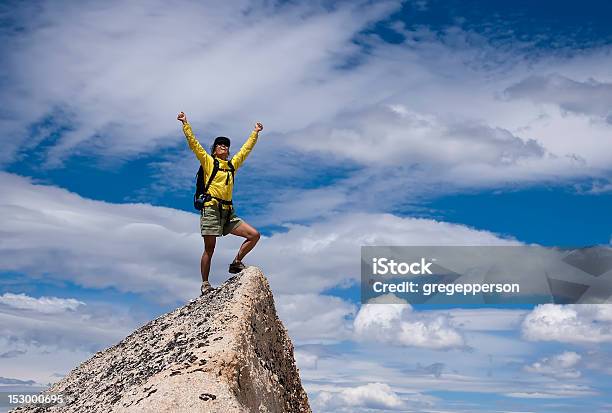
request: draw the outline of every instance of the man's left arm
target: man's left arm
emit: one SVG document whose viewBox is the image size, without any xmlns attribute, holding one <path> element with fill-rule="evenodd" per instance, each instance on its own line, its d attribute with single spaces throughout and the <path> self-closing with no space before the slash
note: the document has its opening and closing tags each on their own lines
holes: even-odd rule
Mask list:
<svg viewBox="0 0 612 413">
<path fill-rule="evenodd" d="M 259 132 L 263 130 L 263 125 L 259 122 L 257 122 L 254 129 L 247 140 L 243 145 L 239 151 L 232 157 L 232 163 L 235 169 L 238 169 L 250 153 L 257 141 Z"/>
</svg>

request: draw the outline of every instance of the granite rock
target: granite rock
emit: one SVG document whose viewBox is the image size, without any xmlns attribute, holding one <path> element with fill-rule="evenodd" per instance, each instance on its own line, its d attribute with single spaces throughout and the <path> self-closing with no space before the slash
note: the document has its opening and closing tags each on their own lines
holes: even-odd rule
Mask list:
<svg viewBox="0 0 612 413">
<path fill-rule="evenodd" d="M 239 274 L 230 278 L 218 288 L 191 302 L 146 324 L 117 344 L 96 354 L 76 368 L 44 393 L 62 394 L 69 402 L 62 406 L 22 406 L 12 411 L 21 413 L 64 412 L 68 413 L 105 412 L 171 412 L 175 413 L 214 412 L 312 412 L 295 363 L 292 343 L 276 312 L 273 297 L 266 278 L 257 267 L 249 267 Z"/>
</svg>

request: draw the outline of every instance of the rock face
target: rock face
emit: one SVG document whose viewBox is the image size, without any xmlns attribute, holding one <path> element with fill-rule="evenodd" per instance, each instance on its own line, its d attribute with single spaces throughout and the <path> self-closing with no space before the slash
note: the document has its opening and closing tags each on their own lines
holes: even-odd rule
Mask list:
<svg viewBox="0 0 612 413">
<path fill-rule="evenodd" d="M 47 407 L 28 406 L 17 408 L 14 412 L 170 412 L 175 413 L 214 412 L 311 412 L 294 360 L 293 347 L 285 329 L 276 314 L 273 298 L 267 281 L 259 269 L 250 266 L 240 274 L 229 279 L 219 288 L 183 307 L 162 316 L 140 328 L 116 345 L 96 354 L 50 388 L 47 392 L 61 394 L 70 401 L 67 405 Z"/>
</svg>

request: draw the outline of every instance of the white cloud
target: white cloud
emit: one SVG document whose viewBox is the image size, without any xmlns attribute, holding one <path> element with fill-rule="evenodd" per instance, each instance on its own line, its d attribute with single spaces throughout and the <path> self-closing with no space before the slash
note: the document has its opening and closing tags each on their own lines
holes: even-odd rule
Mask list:
<svg viewBox="0 0 612 413">
<path fill-rule="evenodd" d="M 34 277 L 50 274 L 59 279 L 70 280 L 88 288 L 112 287 L 122 292 L 135 292 L 163 302 L 173 302 L 193 297 L 199 281 L 199 261 L 203 244 L 198 231 L 198 215 L 181 211 L 142 204 L 114 204 L 86 199 L 57 187 L 38 185 L 23 177 L 0 172 L 0 183 L 3 188 L 0 229 L 5 236 L 0 244 L 0 256 L 3 270 L 22 272 Z M 486 231 L 479 231 L 460 225 L 422 219 L 402 218 L 386 214 L 348 214 L 319 221 L 311 226 L 287 225 L 288 231 L 263 238 L 246 261 L 261 267 L 269 278 L 275 293 L 302 294 L 313 293 L 360 279 L 360 245 L 514 245 L 517 241 L 507 240 Z M 213 282 L 218 283 L 225 279 L 226 269 L 241 241 L 237 236 L 219 240 L 211 273 Z"/>
<path fill-rule="evenodd" d="M 610 125 L 579 115 L 566 116 L 556 105 L 507 99 L 503 92 L 530 76 L 549 73 L 552 68 L 570 79 L 596 76 L 603 82 L 610 79 L 608 74 L 588 66 L 585 62 L 608 61 L 611 56 L 604 50 L 596 50 L 577 56 L 562 58 L 552 54 L 530 59 L 530 66 L 525 65 L 521 51 L 495 51 L 483 38 L 458 30 L 441 37 L 423 37 L 422 33 L 406 32 L 408 40 L 401 46 L 374 43 L 379 66 L 392 67 L 394 62 L 408 66 L 401 78 L 380 87 L 392 85 L 396 90 L 393 95 L 360 108 L 350 108 L 331 119 L 326 119 L 290 134 L 285 140 L 294 147 L 359 162 L 367 166 L 368 182 L 385 181 L 384 189 L 397 197 L 409 187 L 410 195 L 427 193 L 430 186 L 444 192 L 470 187 L 530 184 L 545 181 L 557 182 L 585 176 L 596 177 L 609 173 L 610 155 L 604 150 L 610 131 Z M 488 71 L 480 58 L 503 57 L 496 70 Z M 448 45 L 457 39 L 461 46 L 454 50 Z M 398 165 L 413 167 L 394 172 Z M 421 39 L 413 44 L 409 41 L 418 35 Z M 374 187 L 377 197 L 385 194 Z M 426 48 L 439 52 L 427 54 Z M 423 75 L 424 69 L 428 70 L 429 77 Z M 310 139 L 299 139 L 307 134 Z M 403 48 L 408 44 L 412 47 L 408 50 Z"/>
<path fill-rule="evenodd" d="M 355 334 L 357 339 L 375 341 L 395 345 L 421 347 L 441 350 L 466 346 L 461 333 L 453 327 L 448 317 L 441 315 L 431 315 L 425 312 L 421 313 L 414 312 L 410 304 L 400 304 L 381 303 L 377 304 L 366 304 L 362 305 L 354 321 Z"/>
<path fill-rule="evenodd" d="M 535 140 L 524 140 L 503 129 L 489 127 L 484 124 L 467 120 L 455 121 L 445 121 L 434 115 L 419 112 L 399 104 L 383 107 L 373 107 L 345 115 L 337 120 L 336 124 L 347 126 L 328 125 L 316 127 L 309 127 L 309 134 L 316 139 L 303 140 L 292 139 L 295 145 L 307 150 L 318 150 L 329 151 L 338 157 L 346 157 L 367 165 L 385 164 L 389 168 L 399 165 L 411 164 L 426 165 L 439 168 L 455 168 L 464 165 L 482 164 L 500 166 L 512 165 L 524 158 L 542 158 L 546 152 Z M 322 145 L 323 138 L 327 140 L 326 144 Z"/>
<path fill-rule="evenodd" d="M 54 346 L 67 349 L 81 349 L 89 351 L 96 351 L 115 342 L 127 335 L 138 323 L 126 310 L 114 305 L 98 305 L 92 306 L 79 306 L 79 311 L 39 311 L 40 307 L 33 311 L 28 311 L 20 307 L 7 307 L 0 308 L 0 333 L 10 341 L 6 343 L 5 351 L 22 350 L 18 345 L 12 345 L 11 342 L 22 342 L 26 345 L 41 346 L 39 345 Z"/>
<path fill-rule="evenodd" d="M 310 396 L 322 391 L 333 393 L 343 388 L 359 386 L 374 382 L 388 383 L 405 402 L 419 399 L 419 394 L 427 394 L 431 392 L 470 392 L 476 397 L 480 394 L 490 397 L 495 394 L 507 395 L 512 392 L 517 398 L 519 393 L 547 395 L 551 398 L 566 397 L 587 397 L 598 393 L 593 387 L 580 383 L 569 383 L 535 375 L 529 375 L 517 368 L 521 359 L 535 349 L 530 349 L 510 362 L 505 357 L 499 357 L 488 360 L 487 351 L 494 348 L 496 341 L 482 345 L 482 351 L 470 352 L 451 351 L 447 353 L 442 353 L 420 348 L 405 349 L 378 343 L 367 347 L 360 343 L 350 352 L 341 350 L 337 353 L 317 356 L 316 367 L 300 366 L 300 376 Z M 439 376 L 430 369 L 434 355 L 445 363 Z M 444 410 L 443 406 L 436 404 L 432 411 Z M 430 411 L 422 407 L 413 409 L 419 412 Z M 448 411 L 457 411 L 449 406 Z"/>
<path fill-rule="evenodd" d="M 315 354 L 309 352 L 296 349 L 294 353 L 296 363 L 300 369 L 316 369 L 318 360 L 319 360 L 319 356 Z M 294 336 L 291 334 L 292 338 Z"/>
<path fill-rule="evenodd" d="M 351 334 L 351 324 L 349 320 L 355 313 L 355 306 L 337 297 L 327 295 L 309 294 L 276 294 L 275 299 L 278 315 L 283 321 L 291 336 L 293 341 L 299 344 L 308 343 L 331 343 L 350 338 Z"/>
<path fill-rule="evenodd" d="M 594 389 L 586 385 L 572 384 L 567 384 L 560 382 L 558 383 L 554 383 L 543 385 L 538 389 L 531 391 L 522 390 L 505 393 L 505 395 L 509 397 L 529 399 L 545 399 L 568 398 L 580 397 L 597 396 L 599 393 Z"/>
<path fill-rule="evenodd" d="M 18 294 L 6 293 L 0 296 L 0 303 L 13 308 L 23 310 L 30 310 L 38 312 L 51 314 L 56 313 L 61 313 L 67 311 L 74 311 L 80 306 L 85 304 L 84 302 L 71 298 L 66 299 L 54 297 L 42 297 L 36 298 L 28 296 L 25 294 Z"/>
<path fill-rule="evenodd" d="M 437 34 L 424 27 L 408 30 L 395 23 L 391 27 L 406 38 L 400 44 L 390 44 L 362 31 L 400 8 L 400 2 L 342 3 L 330 9 L 311 2 L 276 5 L 265 2 L 182 3 L 169 7 L 163 2 L 134 3 L 106 2 L 104 9 L 88 2 L 69 6 L 51 2 L 37 7 L 21 6 L 13 23 L 28 30 L 5 30 L 5 42 L 19 45 L 7 52 L 6 80 L 2 96 L 12 103 L 1 127 L 5 139 L 4 163 L 41 151 L 43 159 L 54 165 L 73 153 L 124 159 L 184 143 L 174 113 L 185 109 L 205 142 L 216 133 L 245 136 L 256 118 L 267 123 L 265 138 L 271 145 L 267 153 L 271 157 L 279 147 L 322 152 L 332 163 L 341 159 L 368 165 L 343 184 L 326 189 L 325 203 L 328 209 L 350 201 L 364 175 L 368 182 L 389 177 L 389 165 L 417 166 L 393 171 L 384 189 L 371 188 L 373 199 L 391 193 L 405 201 L 430 190 L 449 191 L 476 186 L 497 186 L 568 180 L 578 177 L 600 178 L 608 174 L 612 159 L 607 147 L 610 125 L 581 114 L 604 117 L 612 78 L 604 69 L 610 62 L 609 48 L 594 49 L 569 56 L 552 52 L 531 57 L 516 39 L 501 49 L 481 36 L 454 26 Z M 364 54 L 354 39 L 369 47 Z M 542 79 L 544 84 L 533 88 L 533 79 Z M 359 64 L 345 64 L 356 56 Z M 303 195 L 298 202 L 312 200 Z M 301 208 L 302 215 L 313 208 Z"/>
<path fill-rule="evenodd" d="M 524 370 L 529 372 L 536 373 L 560 379 L 575 379 L 581 377 L 581 372 L 575 368 L 580 362 L 582 358 L 578 353 L 569 351 L 564 352 L 550 357 L 545 357 L 538 361 L 524 367 Z"/>
<path fill-rule="evenodd" d="M 398 395 L 394 392 L 390 386 L 384 383 L 369 383 L 364 385 L 351 388 L 345 388 L 335 393 L 323 391 L 319 393 L 313 404 L 323 410 L 342 411 L 348 408 L 365 408 L 387 410 L 400 410 L 404 408 L 404 403 Z"/>
<path fill-rule="evenodd" d="M 22 379 L 33 379 L 38 383 L 44 384 L 55 381 L 79 363 L 90 357 L 92 353 L 114 344 L 132 332 L 142 321 L 135 318 L 130 309 L 114 304 L 103 302 L 85 302 L 72 298 L 44 297 L 37 298 L 22 294 L 6 293 L 0 297 L 0 355 L 2 367 L 0 375 Z"/>
<path fill-rule="evenodd" d="M 505 92 L 508 98 L 529 100 L 538 103 L 552 103 L 557 105 L 564 111 L 590 115 L 602 119 L 612 124 L 612 83 L 602 82 L 590 78 L 580 82 L 561 75 L 554 73 L 547 75 L 531 76 L 507 88 Z"/>
<path fill-rule="evenodd" d="M 96 288 L 113 287 L 123 292 L 142 292 L 165 303 L 192 296 L 199 278 L 197 267 L 201 238 L 196 231 L 198 216 L 175 210 L 140 204 L 113 204 L 85 199 L 77 195 L 56 187 L 36 185 L 29 180 L 15 175 L 0 173 L 0 182 L 4 192 L 0 210 L 3 216 L 0 226 L 4 236 L 0 248 L 0 254 L 3 270 L 24 272 L 34 277 L 50 274 L 57 278 L 71 280 L 85 287 Z"/>
<path fill-rule="evenodd" d="M 48 153 L 50 163 L 56 163 L 70 153 L 94 153 L 109 156 L 131 156 L 174 145 L 182 140 L 175 116 L 178 111 L 185 110 L 194 122 L 209 126 L 204 130 L 224 128 L 231 135 L 246 134 L 254 121 L 263 118 L 279 129 L 304 125 L 355 100 L 361 93 L 356 85 L 367 85 L 368 77 L 336 69 L 345 57 L 358 51 L 351 40 L 356 33 L 399 7 L 399 2 L 386 1 L 375 4 L 345 3 L 331 9 L 310 2 L 282 5 L 237 0 L 224 2 L 201 2 L 177 1 L 170 7 L 163 1 L 125 4 L 119 1 L 106 2 L 103 8 L 95 4 L 48 3 L 21 7 L 10 22 L 27 30 L 4 31 L 4 41 L 17 45 L 6 53 L 8 77 L 3 95 L 11 104 L 11 115 L 2 124 L 3 135 L 13 136 L 13 142 L 3 153 L 5 162 L 19 148 L 33 148 L 57 131 L 61 136 Z M 27 127 L 33 125 L 38 131 L 32 141 L 27 139 Z"/>
<path fill-rule="evenodd" d="M 33 380 L 37 383 L 43 385 L 57 381 L 65 375 L 72 369 L 92 356 L 93 351 L 68 345 L 43 344 L 31 342 L 27 343 L 12 336 L 10 343 L 0 339 L 0 348 L 13 348 L 17 345 L 20 350 L 12 350 L 20 354 L 8 359 L 2 359 L 1 376 L 16 378 L 22 380 Z M 80 334 L 88 334 L 89 330 L 83 329 Z"/>
<path fill-rule="evenodd" d="M 554 114 L 537 121 L 526 120 L 519 126 L 455 115 L 430 115 L 422 108 L 411 109 L 407 104 L 397 106 L 403 108 L 401 113 L 378 105 L 363 109 L 289 135 L 284 141 L 302 150 L 313 151 L 320 155 L 329 154 L 339 162 L 357 162 L 364 167 L 326 190 L 355 210 L 361 205 L 371 208 L 383 205 L 401 205 L 417 201 L 422 197 L 474 188 L 498 187 L 569 181 L 581 177 L 605 178 L 611 159 L 602 151 L 610 126 L 594 125 L 585 119 L 573 117 L 564 118 Z M 581 136 L 583 143 L 577 147 L 575 136 Z M 496 105 L 495 103 L 479 102 L 478 106 Z M 310 139 L 297 139 L 307 133 Z M 303 192 L 300 197 L 308 199 Z"/>
<path fill-rule="evenodd" d="M 319 292 L 347 282 L 357 282 L 360 278 L 360 247 L 364 245 L 518 245 L 518 241 L 502 238 L 490 232 L 476 230 L 465 226 L 425 219 L 403 218 L 388 214 L 356 213 L 344 213 L 330 216 L 308 226 L 291 224 L 286 225 L 288 231 L 274 234 L 259 245 L 248 258 L 262 267 L 270 277 L 271 284 L 275 292 L 280 293 L 296 292 L 295 280 L 300 280 L 300 292 Z"/>
<path fill-rule="evenodd" d="M 522 334 L 527 340 L 542 341 L 555 341 L 580 344 L 590 344 L 612 342 L 612 309 L 609 305 L 600 304 L 562 305 L 545 304 L 539 305 L 526 316 L 522 324 Z"/>
</svg>

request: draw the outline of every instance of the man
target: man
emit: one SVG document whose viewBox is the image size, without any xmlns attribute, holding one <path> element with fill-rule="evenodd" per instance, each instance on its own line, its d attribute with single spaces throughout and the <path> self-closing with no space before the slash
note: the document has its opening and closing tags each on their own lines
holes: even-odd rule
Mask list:
<svg viewBox="0 0 612 413">
<path fill-rule="evenodd" d="M 201 291 L 202 295 L 213 289 L 208 280 L 210 269 L 211 259 L 214 252 L 217 237 L 232 234 L 245 238 L 234 260 L 229 267 L 229 273 L 238 273 L 245 268 L 242 260 L 248 252 L 252 250 L 260 238 L 260 233 L 253 227 L 235 215 L 232 203 L 232 195 L 234 180 L 234 170 L 238 170 L 256 143 L 259 132 L 263 130 L 263 125 L 257 122 L 253 131 L 239 151 L 228 162 L 230 141 L 227 137 L 217 137 L 212 146 L 210 156 L 200 144 L 194 135 L 184 112 L 180 112 L 177 118 L 183 125 L 183 131 L 190 147 L 200 162 L 204 172 L 204 182 L 207 183 L 212 173 L 216 159 L 218 163 L 218 170 L 206 191 L 210 196 L 206 198 L 200 220 L 200 227 L 204 242 L 204 251 L 201 258 L 201 270 L 202 282 Z"/>
</svg>

